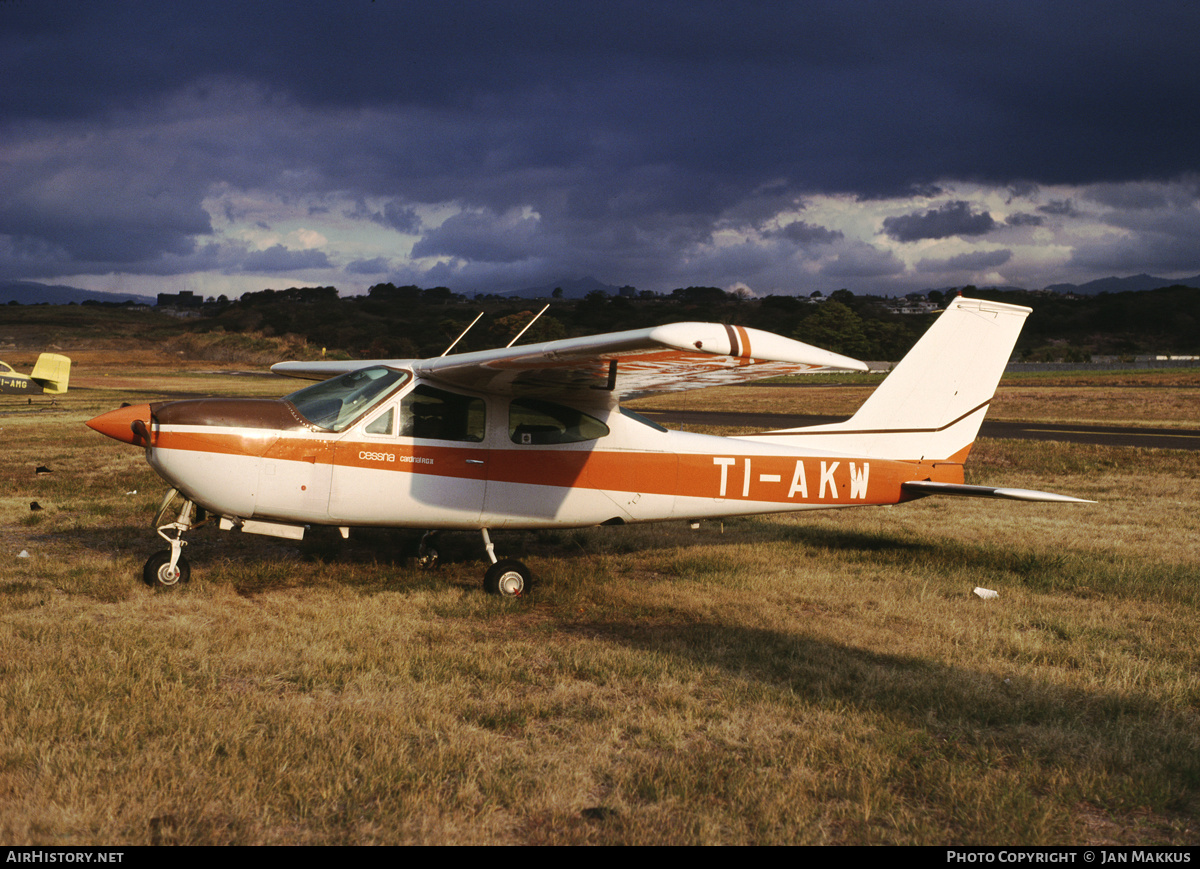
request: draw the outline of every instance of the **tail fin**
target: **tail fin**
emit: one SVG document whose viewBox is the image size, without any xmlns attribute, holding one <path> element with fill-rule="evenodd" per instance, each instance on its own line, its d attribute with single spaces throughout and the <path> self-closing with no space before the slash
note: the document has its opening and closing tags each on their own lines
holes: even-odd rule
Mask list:
<svg viewBox="0 0 1200 869">
<path fill-rule="evenodd" d="M 962 297 L 955 299 L 850 420 L 840 423 L 774 432 L 751 437 L 783 441 L 793 446 L 847 454 L 906 460 L 948 460 L 962 463 L 971 448 L 1030 308 Z"/>
<path fill-rule="evenodd" d="M 31 378 L 42 386 L 45 394 L 61 394 L 66 392 L 68 387 L 71 361 L 68 357 L 62 355 L 50 353 L 40 354 L 31 374 Z"/>
</svg>

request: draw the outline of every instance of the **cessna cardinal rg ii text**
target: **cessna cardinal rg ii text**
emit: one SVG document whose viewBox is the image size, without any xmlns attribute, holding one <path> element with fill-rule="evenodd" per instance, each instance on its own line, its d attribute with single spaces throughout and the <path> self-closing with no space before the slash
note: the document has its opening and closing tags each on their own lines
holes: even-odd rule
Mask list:
<svg viewBox="0 0 1200 869">
<path fill-rule="evenodd" d="M 935 494 L 1045 501 L 1079 501 L 1050 493 L 963 485 L 963 466 L 1029 309 L 1005 304 L 959 298 L 952 303 L 851 419 L 846 422 L 728 438 L 667 430 L 620 407 L 621 397 L 741 382 L 788 372 L 867 369 L 860 362 L 776 335 L 742 327 L 689 323 L 419 360 L 279 363 L 272 371 L 322 381 L 278 400 L 203 399 L 124 407 L 94 418 L 87 425 L 109 437 L 145 448 L 148 463 L 173 487 L 155 524 L 170 548 L 147 561 L 143 576 L 149 584 L 172 585 L 189 577 L 182 534 L 213 517 L 221 528 L 300 539 L 307 526 L 384 527 L 479 529 L 490 561 L 484 584 L 490 593 L 515 597 L 530 587 L 530 572 L 520 561 L 496 558 L 488 531 L 698 519 L 822 508 L 893 504 Z"/>
</svg>

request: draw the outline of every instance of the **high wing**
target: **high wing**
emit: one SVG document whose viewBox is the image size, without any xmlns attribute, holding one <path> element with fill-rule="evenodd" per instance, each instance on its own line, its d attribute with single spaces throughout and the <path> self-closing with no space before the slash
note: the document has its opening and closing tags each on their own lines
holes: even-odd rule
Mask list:
<svg viewBox="0 0 1200 869">
<path fill-rule="evenodd" d="M 279 363 L 271 367 L 274 373 L 310 379 L 323 379 L 373 365 L 408 368 L 422 378 L 476 391 L 549 397 L 572 395 L 615 403 L 618 399 L 717 385 L 726 385 L 779 375 L 833 370 L 866 372 L 867 366 L 862 362 L 778 335 L 745 327 L 706 323 L 686 322 L 628 331 L 426 359 L 365 360 Z"/>
</svg>

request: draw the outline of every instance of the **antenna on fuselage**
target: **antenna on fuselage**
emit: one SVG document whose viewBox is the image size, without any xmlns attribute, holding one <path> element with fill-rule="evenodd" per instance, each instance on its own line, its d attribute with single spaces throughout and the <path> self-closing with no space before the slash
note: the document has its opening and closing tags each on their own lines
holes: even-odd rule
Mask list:
<svg viewBox="0 0 1200 869">
<path fill-rule="evenodd" d="M 478 321 L 483 315 L 483 310 L 476 317 L 444 351 L 440 356 L 446 356 L 453 348 L 467 333 Z"/>
<path fill-rule="evenodd" d="M 550 306 L 548 302 L 530 321 L 506 346 L 506 348 L 513 346 L 516 342 Z"/>
</svg>

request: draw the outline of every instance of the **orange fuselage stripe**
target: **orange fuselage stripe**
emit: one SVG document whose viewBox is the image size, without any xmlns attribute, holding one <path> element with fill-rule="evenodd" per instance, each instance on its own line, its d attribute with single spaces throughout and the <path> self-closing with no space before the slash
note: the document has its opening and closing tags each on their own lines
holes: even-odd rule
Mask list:
<svg viewBox="0 0 1200 869">
<path fill-rule="evenodd" d="M 485 479 L 495 482 L 666 495 L 805 504 L 892 503 L 906 499 L 899 485 L 911 479 L 963 483 L 962 465 L 954 462 L 915 462 L 835 457 L 811 457 L 795 453 L 780 455 L 704 454 L 556 449 L 487 449 L 469 444 L 459 447 L 352 441 L 329 441 L 281 436 L 255 437 L 229 433 L 159 430 L 155 449 L 261 457 L 267 460 L 305 462 L 457 478 Z"/>
</svg>

